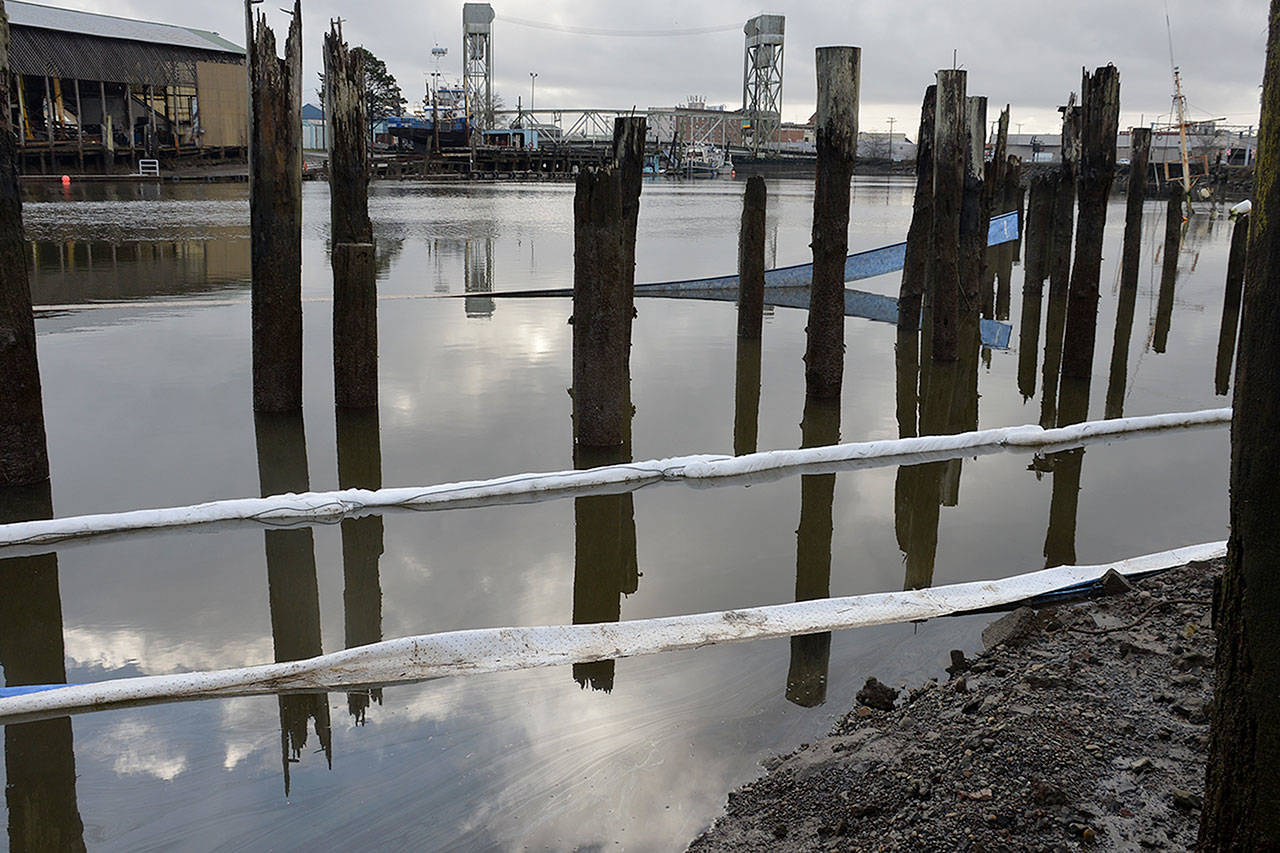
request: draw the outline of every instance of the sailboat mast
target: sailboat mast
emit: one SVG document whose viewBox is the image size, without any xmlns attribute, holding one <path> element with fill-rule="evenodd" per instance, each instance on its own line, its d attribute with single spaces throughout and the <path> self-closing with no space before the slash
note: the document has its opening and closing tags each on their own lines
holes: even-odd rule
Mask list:
<svg viewBox="0 0 1280 853">
<path fill-rule="evenodd" d="M 1185 112 L 1186 99 L 1182 92 L 1180 78 L 1180 70 L 1176 65 L 1173 69 L 1175 86 L 1174 103 L 1177 115 L 1179 133 L 1182 174 L 1182 183 L 1185 196 L 1190 202 L 1190 188 L 1189 161 L 1187 141 L 1187 126 Z"/>
</svg>

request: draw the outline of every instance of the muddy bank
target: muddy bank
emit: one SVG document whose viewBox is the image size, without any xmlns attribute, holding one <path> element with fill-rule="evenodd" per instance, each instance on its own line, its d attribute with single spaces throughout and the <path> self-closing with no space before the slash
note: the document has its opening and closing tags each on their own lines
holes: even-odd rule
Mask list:
<svg viewBox="0 0 1280 853">
<path fill-rule="evenodd" d="M 898 690 L 873 683 L 858 694 L 858 704 L 825 738 L 767 762 L 767 775 L 729 795 L 725 814 L 689 849 L 1054 851 L 1088 848 L 1117 850 L 1186 849 L 1195 842 L 1207 752 L 1214 642 L 1210 624 L 1213 578 L 1222 571 L 1220 563 L 1195 563 L 1141 580 L 1109 597 L 1037 610 L 1022 609 L 993 622 L 983 636 L 989 650 L 968 661 L 953 651 L 949 677 Z"/>
</svg>

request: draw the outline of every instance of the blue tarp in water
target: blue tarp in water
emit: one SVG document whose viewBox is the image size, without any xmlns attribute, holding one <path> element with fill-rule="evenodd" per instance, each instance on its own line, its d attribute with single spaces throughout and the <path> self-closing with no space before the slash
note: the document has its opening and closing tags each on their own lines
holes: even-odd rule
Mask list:
<svg viewBox="0 0 1280 853">
<path fill-rule="evenodd" d="M 738 275 L 728 275 L 710 278 L 636 285 L 636 296 L 709 299 L 719 301 L 737 301 Z M 783 307 L 808 308 L 813 265 L 809 263 L 768 270 L 765 274 L 765 304 Z M 901 242 L 848 256 L 845 267 L 845 281 L 850 282 L 899 271 L 904 267 L 906 242 Z M 897 324 L 897 299 L 890 296 L 845 288 L 845 315 Z M 1011 212 L 991 219 L 987 245 L 995 246 L 1018 239 L 1018 213 Z M 1003 349 L 1009 346 L 1012 328 L 1009 324 L 983 318 L 981 322 L 982 346 Z"/>
</svg>

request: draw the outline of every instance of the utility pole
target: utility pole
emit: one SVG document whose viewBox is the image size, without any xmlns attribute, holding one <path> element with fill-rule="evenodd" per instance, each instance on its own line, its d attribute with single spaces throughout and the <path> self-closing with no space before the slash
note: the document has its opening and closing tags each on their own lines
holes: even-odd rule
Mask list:
<svg viewBox="0 0 1280 853">
<path fill-rule="evenodd" d="M 892 163 L 894 159 L 893 142 L 893 127 L 896 120 L 894 116 L 888 116 L 889 133 L 888 134 L 888 158 Z"/>
</svg>

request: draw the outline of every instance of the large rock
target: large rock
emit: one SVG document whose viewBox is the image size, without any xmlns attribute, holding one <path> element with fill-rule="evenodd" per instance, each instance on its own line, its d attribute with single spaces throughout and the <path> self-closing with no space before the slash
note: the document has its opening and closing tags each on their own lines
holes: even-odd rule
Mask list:
<svg viewBox="0 0 1280 853">
<path fill-rule="evenodd" d="M 1023 605 L 987 626 L 982 633 L 983 646 L 988 650 L 1002 644 L 1015 645 L 1026 640 L 1036 627 L 1036 611 Z"/>
<path fill-rule="evenodd" d="M 873 677 L 869 677 L 864 686 L 856 695 L 856 702 L 860 705 L 887 711 L 893 710 L 895 700 L 900 692 L 883 684 Z"/>
</svg>

